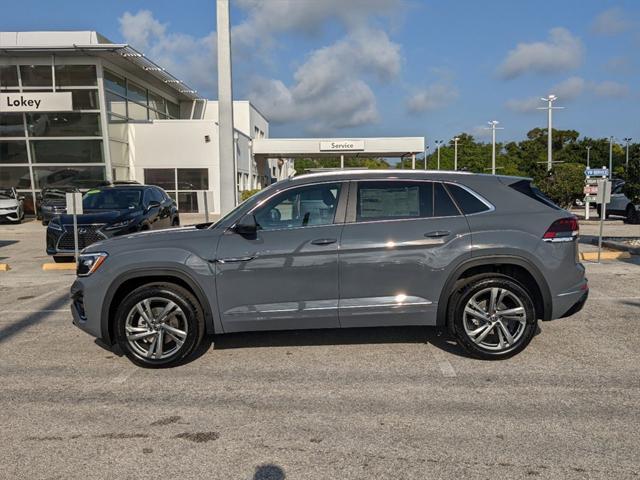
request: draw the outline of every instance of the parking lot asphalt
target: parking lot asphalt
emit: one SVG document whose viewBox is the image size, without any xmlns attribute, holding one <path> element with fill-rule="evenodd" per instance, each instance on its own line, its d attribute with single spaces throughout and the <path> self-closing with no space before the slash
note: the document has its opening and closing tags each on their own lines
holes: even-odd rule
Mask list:
<svg viewBox="0 0 640 480">
<path fill-rule="evenodd" d="M 169 370 L 144 370 L 103 348 L 71 324 L 67 292 L 75 276 L 69 271 L 42 272 L 44 229 L 36 221 L 16 226 L 0 225 L 0 263 L 9 262 L 13 270 L 0 273 L 0 421 L 3 447 L 0 451 L 0 478 L 204 478 L 208 479 L 411 478 L 640 478 L 640 258 L 586 265 L 592 293 L 583 311 L 570 318 L 541 324 L 541 331 L 523 353 L 505 362 L 484 362 L 467 358 L 454 343 L 429 328 L 386 328 L 305 332 L 251 333 L 220 336 L 194 362 Z M 623 234 L 640 236 L 640 227 L 609 223 Z M 594 226 L 585 225 L 581 231 L 588 236 Z"/>
</svg>

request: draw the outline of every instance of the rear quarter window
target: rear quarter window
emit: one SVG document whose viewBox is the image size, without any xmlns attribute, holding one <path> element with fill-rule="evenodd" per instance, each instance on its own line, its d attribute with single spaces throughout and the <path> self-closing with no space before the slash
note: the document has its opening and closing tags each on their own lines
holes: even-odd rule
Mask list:
<svg viewBox="0 0 640 480">
<path fill-rule="evenodd" d="M 529 180 L 521 180 L 509 185 L 509 187 L 536 201 L 556 210 L 561 210 L 561 208 L 557 205 L 550 199 L 541 191 Z"/>
<path fill-rule="evenodd" d="M 464 214 L 467 215 L 489 211 L 490 207 L 473 194 L 464 188 L 454 184 L 446 184 L 447 188 L 455 201 Z"/>
</svg>

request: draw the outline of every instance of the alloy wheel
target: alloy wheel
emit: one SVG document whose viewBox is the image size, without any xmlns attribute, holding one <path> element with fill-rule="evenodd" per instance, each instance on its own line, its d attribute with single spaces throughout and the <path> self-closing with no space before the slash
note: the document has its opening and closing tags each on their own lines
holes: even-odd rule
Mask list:
<svg viewBox="0 0 640 480">
<path fill-rule="evenodd" d="M 505 288 L 491 287 L 480 290 L 471 297 L 465 306 L 463 316 L 463 325 L 467 335 L 477 346 L 486 350 L 498 352 L 512 349 L 522 337 L 525 331 L 527 322 L 527 314 L 523 303 L 515 293 Z"/>
<path fill-rule="evenodd" d="M 185 314 L 179 305 L 169 299 L 161 297 L 150 297 L 135 304 L 128 314 L 125 323 L 125 331 L 128 344 L 135 353 L 147 359 L 160 360 L 168 358 L 176 354 L 181 348 L 187 338 L 188 330 L 188 324 Z"/>
</svg>

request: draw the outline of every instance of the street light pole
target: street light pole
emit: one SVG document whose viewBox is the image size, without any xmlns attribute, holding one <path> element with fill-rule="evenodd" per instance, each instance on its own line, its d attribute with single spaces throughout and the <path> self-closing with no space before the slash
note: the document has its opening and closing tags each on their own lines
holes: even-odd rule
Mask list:
<svg viewBox="0 0 640 480">
<path fill-rule="evenodd" d="M 626 143 L 626 153 L 625 166 L 625 170 L 628 170 L 629 164 L 629 144 L 632 139 L 631 137 L 626 137 L 623 139 Z"/>
<path fill-rule="evenodd" d="M 458 157 L 458 145 L 459 137 L 455 137 L 453 138 L 454 142 L 454 171 L 457 171 Z"/>
<path fill-rule="evenodd" d="M 427 152 L 429 149 L 429 145 L 427 145 L 425 146 L 424 155 L 424 170 L 427 170 Z"/>
<path fill-rule="evenodd" d="M 542 102 L 543 101 L 549 102 L 547 107 L 540 107 L 537 109 L 548 110 L 548 135 L 547 170 L 550 171 L 553 167 L 552 144 L 552 134 L 553 130 L 552 113 L 554 109 L 562 109 L 565 107 L 553 107 L 553 102 L 557 100 L 557 95 L 550 94 L 547 98 L 541 98 Z"/>
<path fill-rule="evenodd" d="M 613 145 L 614 137 L 610 135 L 609 141 L 610 139 L 609 158 L 609 178 L 611 181 L 612 175 L 612 167 L 613 149 Z"/>
<path fill-rule="evenodd" d="M 585 220 L 589 220 L 590 216 L 590 202 L 587 200 L 585 195 Z M 587 169 L 590 168 L 590 151 L 592 147 L 593 146 L 587 146 L 586 148 L 587 152 L 587 156 L 586 163 Z"/>
<path fill-rule="evenodd" d="M 436 140 L 435 143 L 436 143 L 437 151 L 437 170 L 440 170 L 440 149 L 443 143 L 443 140 Z"/>
<path fill-rule="evenodd" d="M 496 175 L 496 130 L 502 129 L 504 128 L 496 126 L 501 122 L 494 120 L 487 123 L 491 126 L 488 129 L 492 130 L 492 165 L 491 169 L 492 175 Z"/>
<path fill-rule="evenodd" d="M 590 151 L 592 147 L 593 146 L 588 146 L 586 147 L 587 153 L 587 157 L 586 162 L 587 168 L 590 168 Z"/>
</svg>

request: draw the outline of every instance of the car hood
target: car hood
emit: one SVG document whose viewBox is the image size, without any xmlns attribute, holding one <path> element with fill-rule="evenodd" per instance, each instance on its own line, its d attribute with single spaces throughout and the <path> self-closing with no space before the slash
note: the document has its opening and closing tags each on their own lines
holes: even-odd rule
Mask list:
<svg viewBox="0 0 640 480">
<path fill-rule="evenodd" d="M 15 199 L 0 199 L 0 209 L 13 208 L 14 208 L 18 205 L 18 201 Z"/>
<path fill-rule="evenodd" d="M 142 232 L 114 237 L 93 244 L 86 248 L 85 252 L 106 252 L 111 255 L 122 253 L 143 252 L 145 250 L 176 249 L 186 250 L 202 258 L 207 259 L 214 253 L 218 243 L 217 239 L 224 231 L 220 229 L 199 229 L 193 226 L 159 230 Z"/>
<path fill-rule="evenodd" d="M 142 214 L 142 211 L 138 210 L 84 210 L 84 214 L 76 216 L 78 224 L 109 224 L 125 220 L 136 216 Z M 73 225 L 73 215 L 64 214 L 60 216 L 60 222 L 64 225 Z"/>
</svg>

